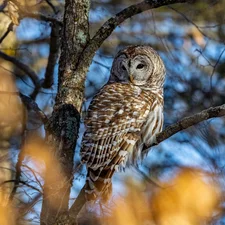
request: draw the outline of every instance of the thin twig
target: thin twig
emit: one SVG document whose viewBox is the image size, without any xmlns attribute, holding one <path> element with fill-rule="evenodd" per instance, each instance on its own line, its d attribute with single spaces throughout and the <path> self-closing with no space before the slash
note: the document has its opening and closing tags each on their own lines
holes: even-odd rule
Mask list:
<svg viewBox="0 0 225 225">
<path fill-rule="evenodd" d="M 21 70 L 27 74 L 31 79 L 35 86 L 35 87 L 40 86 L 40 82 L 36 73 L 28 66 L 18 60 L 14 57 L 10 56 L 6 54 L 1 51 L 0 52 L 0 57 L 7 61 L 8 61 L 12 63 L 16 66 Z"/>
<path fill-rule="evenodd" d="M 21 145 L 19 154 L 18 155 L 18 159 L 16 165 L 16 173 L 15 180 L 16 180 L 14 184 L 13 188 L 10 194 L 9 199 L 11 201 L 13 200 L 15 195 L 17 191 L 18 186 L 20 181 L 22 171 L 21 169 L 22 163 L 25 157 L 24 150 L 23 151 L 23 146 L 25 143 L 27 131 L 26 126 L 26 115 L 25 108 L 23 108 L 23 124 L 22 122 L 23 128 L 23 132 Z"/>
<path fill-rule="evenodd" d="M 8 26 L 7 30 L 0 39 L 0 45 L 2 42 L 7 36 L 12 30 L 13 32 L 13 25 L 15 25 L 11 22 Z"/>
<path fill-rule="evenodd" d="M 27 183 L 27 182 L 19 180 L 19 183 L 20 183 L 37 191 L 42 194 L 42 191 L 34 186 Z M 2 186 L 7 183 L 16 182 L 14 183 L 18 182 L 17 180 L 13 179 L 12 180 L 8 180 L 1 183 L 0 186 Z"/>
<path fill-rule="evenodd" d="M 183 13 L 182 13 L 176 9 L 170 6 L 167 7 L 174 11 L 181 16 L 188 22 L 194 26 L 203 36 L 207 38 L 218 42 L 219 40 L 214 39 L 211 37 L 210 37 L 203 32 L 199 27 L 197 24 L 196 24 Z"/>
<path fill-rule="evenodd" d="M 43 190 L 43 186 L 37 176 L 34 170 L 30 167 L 26 165 L 23 165 L 23 167 L 28 168 L 26 169 L 30 170 L 34 177 L 36 181 L 39 185 L 42 190 Z"/>
<path fill-rule="evenodd" d="M 30 109 L 31 109 L 35 111 L 41 120 L 42 120 L 43 124 L 46 124 L 48 120 L 47 116 L 44 113 L 38 106 L 36 102 L 34 100 L 27 96 L 21 93 L 19 93 L 20 96 L 23 102 L 29 110 Z"/>
<path fill-rule="evenodd" d="M 152 1 L 146 0 L 139 3 L 131 5 L 118 13 L 113 17 L 112 17 L 103 24 L 91 40 L 90 43 L 84 52 L 83 57 L 85 58 L 88 53 L 93 51 L 95 52 L 101 45 L 105 39 L 111 35 L 115 28 L 127 19 L 132 17 L 133 16 L 141 13 L 148 10 L 161 7 L 161 6 L 165 6 L 170 4 L 181 3 L 186 3 L 190 1 L 188 0 L 172 0 L 156 1 Z"/>
<path fill-rule="evenodd" d="M 55 14 L 56 14 L 58 13 L 58 9 L 57 11 L 55 7 L 50 0 L 45 0 L 45 1 L 52 9 Z"/>
</svg>

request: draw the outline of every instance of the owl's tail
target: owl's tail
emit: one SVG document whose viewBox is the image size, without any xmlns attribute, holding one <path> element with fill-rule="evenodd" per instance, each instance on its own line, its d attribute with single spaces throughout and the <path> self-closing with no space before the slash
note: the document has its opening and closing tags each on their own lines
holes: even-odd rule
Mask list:
<svg viewBox="0 0 225 225">
<path fill-rule="evenodd" d="M 107 169 L 108 170 L 105 169 L 101 170 L 101 168 L 96 170 L 90 169 L 89 167 L 86 179 L 85 190 L 86 199 L 89 201 L 95 200 L 98 198 L 105 202 L 110 198 L 112 191 L 112 184 L 111 179 L 113 175 L 115 170 Z"/>
<path fill-rule="evenodd" d="M 119 166 L 123 161 L 125 156 L 117 154 L 109 164 L 105 168 L 101 167 L 95 170 L 91 168 L 88 168 L 88 172 L 87 174 L 85 188 L 86 198 L 88 201 L 95 200 L 98 198 L 105 202 L 110 198 L 112 191 L 112 184 L 111 180 L 113 175 L 115 171 L 118 171 L 119 167 Z"/>
</svg>

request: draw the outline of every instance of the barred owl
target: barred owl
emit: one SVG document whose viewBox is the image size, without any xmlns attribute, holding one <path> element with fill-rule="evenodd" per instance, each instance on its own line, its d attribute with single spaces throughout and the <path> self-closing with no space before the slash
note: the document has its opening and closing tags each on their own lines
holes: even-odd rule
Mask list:
<svg viewBox="0 0 225 225">
<path fill-rule="evenodd" d="M 85 188 L 85 192 L 87 200 L 94 200 L 98 198 L 104 201 L 108 199 L 111 193 L 112 189 L 111 179 L 115 171 L 129 163 L 133 163 L 144 154 L 143 149 L 144 146 L 149 146 L 154 143 L 156 134 L 162 130 L 163 122 L 163 87 L 165 76 L 165 68 L 163 62 L 157 52 L 149 46 L 129 46 L 123 50 L 119 51 L 114 60 L 111 71 L 110 77 L 108 82 L 93 99 L 89 107 L 85 121 L 86 129 L 83 137 L 80 155 L 82 163 L 86 163 L 87 173 Z"/>
</svg>

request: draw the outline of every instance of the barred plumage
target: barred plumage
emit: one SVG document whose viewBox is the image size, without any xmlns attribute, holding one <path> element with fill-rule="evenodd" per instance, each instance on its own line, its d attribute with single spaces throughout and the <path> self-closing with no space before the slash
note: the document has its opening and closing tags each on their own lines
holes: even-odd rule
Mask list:
<svg viewBox="0 0 225 225">
<path fill-rule="evenodd" d="M 162 130 L 163 120 L 163 86 L 165 75 L 165 67 L 159 55 L 149 46 L 131 46 L 118 53 L 114 60 L 109 81 L 94 98 L 91 103 L 85 120 L 86 130 L 83 137 L 81 151 L 81 161 L 86 164 L 88 172 L 86 180 L 86 196 L 88 200 L 95 199 L 100 196 L 103 200 L 108 199 L 112 190 L 111 179 L 115 171 L 126 164 L 127 160 L 132 163 L 143 154 L 142 150 L 144 145 L 148 146 L 154 143 L 155 135 Z"/>
</svg>

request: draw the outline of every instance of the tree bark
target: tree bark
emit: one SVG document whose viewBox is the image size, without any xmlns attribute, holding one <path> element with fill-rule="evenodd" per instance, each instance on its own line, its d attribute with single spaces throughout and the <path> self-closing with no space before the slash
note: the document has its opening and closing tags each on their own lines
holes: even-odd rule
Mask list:
<svg viewBox="0 0 225 225">
<path fill-rule="evenodd" d="M 52 149 L 52 151 L 58 160 L 61 174 L 55 175 L 54 170 L 54 165 L 47 165 L 46 172 L 44 190 L 43 201 L 41 213 L 41 225 L 51 225 L 56 223 L 57 218 L 63 218 L 68 212 L 69 197 L 73 179 L 73 166 L 74 152 L 79 129 L 79 125 L 80 119 L 79 115 L 83 101 L 84 89 L 84 82 L 88 67 L 83 67 L 83 70 L 76 71 L 76 69 L 79 64 L 79 56 L 84 49 L 89 40 L 88 21 L 88 16 L 90 4 L 89 0 L 66 0 L 65 3 L 64 25 L 62 35 L 61 50 L 62 50 L 59 62 L 59 72 L 58 93 L 56 98 L 56 102 L 53 113 L 46 126 L 47 136 L 47 140 Z M 56 176 L 49 179 L 46 178 L 54 175 Z"/>
</svg>

